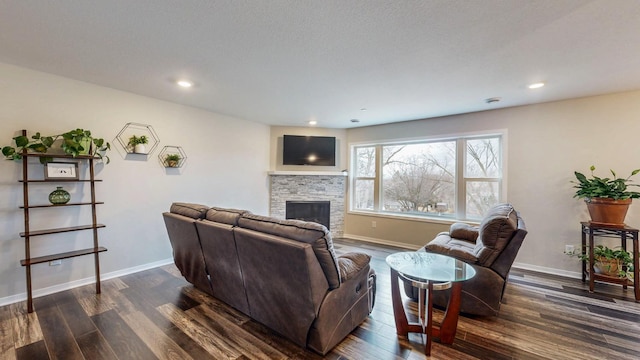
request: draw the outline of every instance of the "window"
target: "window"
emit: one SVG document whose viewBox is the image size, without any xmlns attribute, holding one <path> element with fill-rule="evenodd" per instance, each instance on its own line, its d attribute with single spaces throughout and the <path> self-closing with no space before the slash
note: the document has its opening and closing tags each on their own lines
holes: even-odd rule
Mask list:
<svg viewBox="0 0 640 360">
<path fill-rule="evenodd" d="M 502 135 L 497 135 L 477 137 L 463 137 L 450 139 L 417 141 L 355 146 L 352 153 L 354 174 L 352 185 L 351 209 L 355 210 L 394 214 L 439 217 L 455 219 L 480 219 L 489 207 L 502 200 Z"/>
<path fill-rule="evenodd" d="M 375 209 L 374 201 L 375 197 L 376 169 L 376 147 L 370 146 L 368 147 L 359 147 L 355 149 L 356 166 L 355 177 L 353 188 L 356 195 L 354 197 L 355 200 L 354 207 L 358 209 L 371 210 Z"/>
</svg>

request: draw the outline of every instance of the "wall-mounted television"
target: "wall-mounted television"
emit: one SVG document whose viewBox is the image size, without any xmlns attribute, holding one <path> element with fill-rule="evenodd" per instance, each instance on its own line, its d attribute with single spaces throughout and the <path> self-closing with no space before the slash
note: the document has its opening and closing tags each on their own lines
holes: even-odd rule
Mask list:
<svg viewBox="0 0 640 360">
<path fill-rule="evenodd" d="M 284 135 L 283 142 L 283 165 L 304 165 L 327 166 L 335 166 L 336 148 L 336 137 L 312 136 Z"/>
</svg>

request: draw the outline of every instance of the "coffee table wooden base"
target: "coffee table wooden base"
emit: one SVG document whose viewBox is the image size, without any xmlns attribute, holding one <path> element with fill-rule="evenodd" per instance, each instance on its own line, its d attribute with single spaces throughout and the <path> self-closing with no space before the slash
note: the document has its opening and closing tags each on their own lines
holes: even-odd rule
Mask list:
<svg viewBox="0 0 640 360">
<path fill-rule="evenodd" d="M 419 314 L 421 321 L 417 323 L 408 321 L 399 288 L 399 273 L 395 270 L 391 269 L 391 287 L 393 308 L 397 333 L 396 334 L 407 337 L 409 332 L 416 333 L 422 333 L 426 334 L 425 351 L 426 356 L 430 355 L 432 339 L 434 337 L 439 338 L 441 343 L 446 344 L 452 344 L 455 338 L 461 301 L 461 282 L 452 282 L 451 293 L 442 323 L 438 326 L 433 326 L 432 315 L 433 305 L 432 301 L 433 283 L 431 282 L 425 283 L 427 287 L 419 289 L 421 296 L 419 296 L 419 301 L 423 301 L 425 295 L 427 304 L 423 314 Z"/>
</svg>

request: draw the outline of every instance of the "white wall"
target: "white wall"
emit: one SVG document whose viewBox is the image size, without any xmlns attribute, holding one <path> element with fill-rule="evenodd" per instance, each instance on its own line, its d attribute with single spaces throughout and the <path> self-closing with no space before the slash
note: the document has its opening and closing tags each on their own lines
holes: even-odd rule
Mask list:
<svg viewBox="0 0 640 360">
<path fill-rule="evenodd" d="M 460 133 L 498 129 L 507 129 L 508 199 L 522 214 L 529 232 L 516 260 L 519 266 L 568 275 L 577 276 L 580 262 L 563 254 L 565 244 L 580 244 L 580 222 L 590 219 L 583 201 L 572 198 L 574 191 L 570 182 L 574 178 L 573 171 L 588 172 L 589 165 L 596 165 L 598 175 L 607 176 L 610 168 L 626 177 L 633 169 L 640 168 L 640 152 L 636 138 L 640 131 L 640 91 L 630 92 L 446 117 L 348 130 L 348 143 Z M 390 242 L 402 242 L 411 246 L 422 245 L 432 239 L 436 232 L 448 229 L 447 225 L 437 225 L 421 222 L 383 219 L 377 222 L 377 228 L 371 229 L 370 222 L 378 218 L 351 214 L 346 216 L 345 235 Z M 629 211 L 625 222 L 631 226 L 640 227 L 640 201 L 636 200 Z M 640 176 L 635 181 L 640 183 Z"/>
<path fill-rule="evenodd" d="M 111 164 L 98 167 L 97 177 L 104 180 L 97 185 L 97 198 L 106 204 L 98 206 L 98 220 L 108 226 L 99 232 L 101 245 L 109 249 L 101 255 L 102 274 L 113 274 L 130 269 L 171 259 L 171 249 L 161 215 L 174 201 L 195 202 L 203 204 L 247 209 L 259 214 L 268 214 L 268 180 L 265 172 L 269 169 L 270 128 L 266 125 L 229 117 L 18 67 L 0 64 L 0 146 L 10 145 L 20 129 L 47 134 L 55 134 L 79 127 L 91 130 L 94 135 L 109 140 L 114 148 L 110 153 Z M 20 164 L 9 161 L 0 161 L 0 303 L 18 300 L 25 297 L 25 272 L 18 262 L 24 258 L 24 241 L 17 235 L 23 230 L 22 199 Z M 61 266 L 35 265 L 33 269 L 34 290 L 50 288 L 92 277 L 93 265 L 91 256 L 65 260 Z M 155 153 L 146 159 L 137 155 L 127 155 L 115 143 L 114 138 L 127 122 L 150 124 L 160 137 L 160 144 Z M 31 211 L 34 224 L 44 228 L 74 225 L 78 222 L 91 222 L 87 210 L 76 207 L 72 209 L 38 209 Z M 78 232 L 32 239 L 32 250 L 37 257 L 44 246 L 47 251 L 65 251 L 80 247 L 90 247 L 90 232 Z M 188 158 L 183 168 L 167 170 L 160 165 L 157 154 L 165 144 L 183 146 Z M 54 184 L 32 185 L 31 203 L 47 203 L 47 194 L 56 188 Z M 84 189 L 64 184 L 74 197 L 87 196 L 88 186 Z M 42 166 L 34 163 L 30 171 L 41 172 Z"/>
</svg>

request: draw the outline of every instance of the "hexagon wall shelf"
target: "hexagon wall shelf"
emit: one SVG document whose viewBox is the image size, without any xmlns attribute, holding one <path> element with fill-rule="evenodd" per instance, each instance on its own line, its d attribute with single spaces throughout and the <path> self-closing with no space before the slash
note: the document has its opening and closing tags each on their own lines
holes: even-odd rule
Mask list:
<svg viewBox="0 0 640 360">
<path fill-rule="evenodd" d="M 184 164 L 187 158 L 187 156 L 185 152 L 181 146 L 173 146 L 169 145 L 163 147 L 158 156 L 160 163 L 166 168 L 181 168 Z M 166 160 L 167 155 L 177 155 L 181 158 L 175 162 Z"/>
<path fill-rule="evenodd" d="M 129 155 L 130 154 L 149 155 L 153 153 L 159 144 L 160 140 L 158 136 L 151 125 L 130 122 L 125 125 L 121 131 L 117 134 L 116 139 Z M 145 153 L 135 153 L 132 147 L 128 144 L 130 137 L 135 136 L 147 136 L 148 140 L 147 148 Z"/>
</svg>

